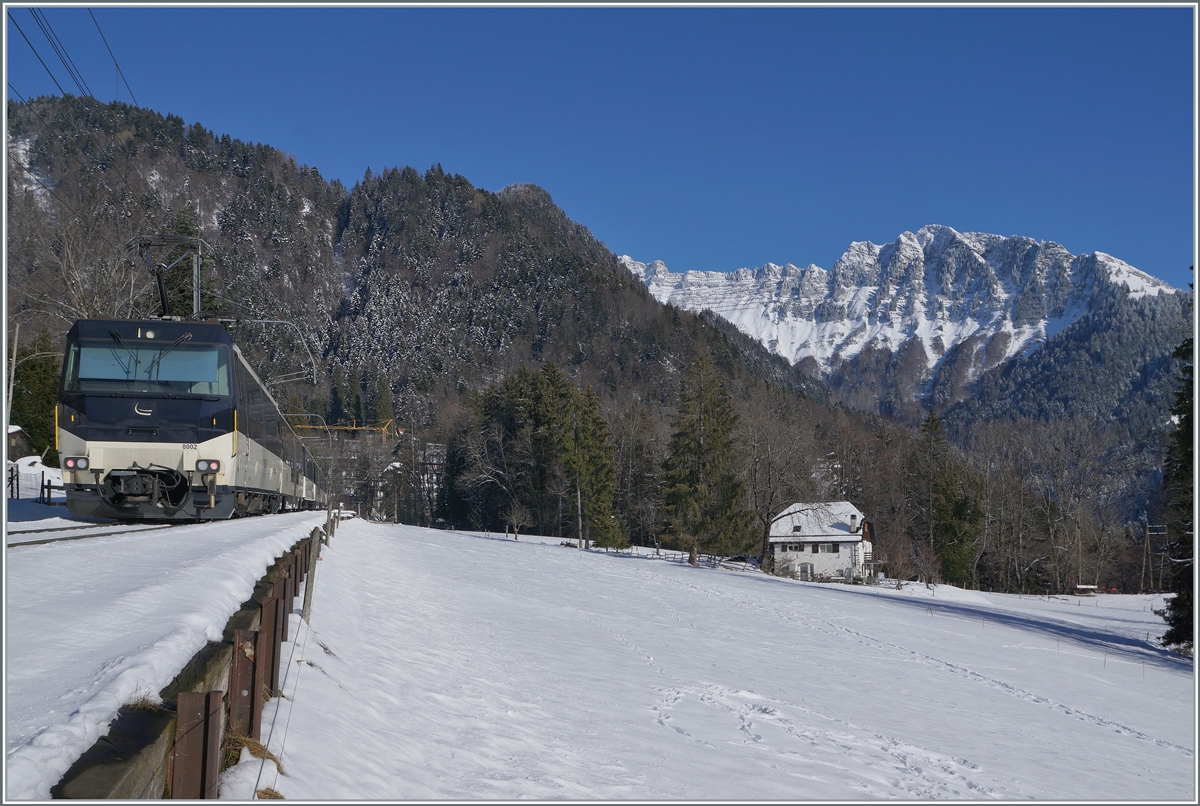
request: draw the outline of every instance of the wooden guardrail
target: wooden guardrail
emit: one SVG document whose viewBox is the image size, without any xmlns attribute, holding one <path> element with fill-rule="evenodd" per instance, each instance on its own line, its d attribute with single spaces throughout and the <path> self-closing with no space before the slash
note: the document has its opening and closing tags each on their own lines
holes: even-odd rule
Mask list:
<svg viewBox="0 0 1200 806">
<path fill-rule="evenodd" d="M 282 642 L 287 641 L 289 621 L 300 582 L 307 578 L 303 617 L 307 622 L 319 550 L 336 530 L 337 518 L 327 518 L 324 529 L 317 528 L 278 558 L 256 586 L 250 599 L 228 620 L 221 642 L 210 642 L 196 654 L 170 684 L 161 691 L 162 704 L 134 703 L 121 707 L 107 734 L 84 753 L 50 791 L 53 798 L 112 799 L 172 798 L 195 799 L 217 798 L 217 779 L 224 766 L 222 747 L 231 737 L 261 739 L 263 702 L 280 694 L 280 652 Z"/>
</svg>

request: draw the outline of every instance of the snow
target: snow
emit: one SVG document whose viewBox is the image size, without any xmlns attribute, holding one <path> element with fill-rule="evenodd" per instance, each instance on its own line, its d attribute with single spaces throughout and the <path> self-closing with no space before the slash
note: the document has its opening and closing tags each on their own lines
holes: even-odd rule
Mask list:
<svg viewBox="0 0 1200 806">
<path fill-rule="evenodd" d="M 345 519 L 318 563 L 310 628 L 294 611 L 281 673 L 284 695 L 264 705 L 264 740 L 287 774 L 243 751 L 242 761 L 221 775 L 221 797 L 246 800 L 268 786 L 290 799 L 857 800 L 885 798 L 1195 801 L 1195 678 L 1191 662 L 1156 646 L 1165 626 L 1150 609 L 1164 604 L 1160 596 L 1021 597 L 922 585 L 895 588 L 815 584 L 764 576 L 745 564 L 691 567 L 676 553 L 580 551 L 554 539 L 440 531 Z M 73 761 L 101 736 L 123 702 L 158 693 L 207 640 L 215 640 L 273 558 L 325 520 L 322 513 L 298 513 L 6 549 L 6 794 L 9 799 L 43 799 Z M 63 536 L 110 530 L 114 525 L 70 519 L 60 508 L 10 500 L 7 539 L 38 529 L 86 526 Z"/>
<path fill-rule="evenodd" d="M 49 212 L 52 208 L 50 194 L 43 177 L 38 176 L 37 171 L 30 167 L 34 142 L 33 138 L 18 138 L 10 134 L 8 138 L 9 150 L 10 155 L 14 157 L 21 169 L 11 172 L 19 189 L 25 192 L 32 192 L 39 207 Z"/>
<path fill-rule="evenodd" d="M 293 614 L 282 685 L 285 696 L 266 703 L 263 738 L 287 774 L 249 755 L 222 775 L 222 798 L 246 799 L 268 786 L 290 799 L 851 800 L 889 798 L 1195 801 L 1195 684 L 1192 663 L 1155 646 L 1165 624 L 1148 609 L 1162 604 L 1161 596 L 1105 595 L 1084 599 L 1024 597 L 907 585 L 900 590 L 802 582 L 684 563 L 647 554 L 564 549 L 558 539 L 475 535 L 347 520 L 318 562 L 310 629 Z"/>
<path fill-rule="evenodd" d="M 62 473 L 61 469 L 52 467 L 45 465 L 40 456 L 27 456 L 7 463 L 10 465 L 15 465 L 21 473 L 42 475 L 44 472 L 46 480 L 53 480 L 55 484 L 61 485 L 62 481 Z"/>
<path fill-rule="evenodd" d="M 1156 296 L 1162 293 L 1171 293 L 1176 290 L 1168 284 L 1149 275 L 1112 256 L 1102 252 L 1096 252 L 1096 259 L 1108 270 L 1111 281 L 1125 286 L 1128 290 L 1129 296 L 1136 299 L 1148 295 Z"/>
<path fill-rule="evenodd" d="M 1131 298 L 1176 292 L 1171 286 L 1105 253 L 1074 257 L 1057 244 L 1013 236 L 1009 238 L 983 233 L 960 233 L 944 225 L 929 225 L 882 246 L 867 242 L 852 242 L 830 272 L 811 264 L 805 269 L 768 263 L 758 269 L 740 268 L 732 272 L 670 271 L 661 260 L 646 265 L 624 254 L 618 260 L 647 286 L 654 299 L 690 311 L 710 310 L 794 365 L 811 358 L 822 375 L 829 375 L 837 359 L 852 359 L 869 346 L 895 351 L 913 338 L 922 342 L 928 370 L 934 372 L 954 347 L 978 335 L 984 342 L 1001 331 L 1009 335 L 1004 360 L 1036 350 L 1043 342 L 1088 313 L 1101 286 L 1119 288 Z M 1028 292 L 1053 304 L 1052 286 L 1061 280 L 1072 287 L 1063 310 L 1050 310 L 1046 319 L 1014 326 L 1016 300 Z M 976 361 L 969 370 L 971 377 L 989 368 Z"/>
<path fill-rule="evenodd" d="M 771 537 L 784 536 L 801 540 L 810 540 L 821 537 L 839 537 L 861 539 L 861 533 L 852 531 L 851 524 L 852 518 L 857 525 L 863 521 L 863 513 L 847 501 L 821 503 L 794 503 L 776 516 L 771 526 Z"/>
<path fill-rule="evenodd" d="M 145 696 L 153 700 L 208 640 L 220 640 L 227 620 L 252 593 L 254 585 L 277 556 L 324 522 L 324 513 L 299 513 L 221 523 L 198 524 L 119 535 L 5 548 L 6 793 L 9 799 L 44 799 L 68 767 L 104 733 L 121 705 Z M 69 518 L 53 517 L 49 523 L 21 521 L 18 529 L 47 528 Z M 10 509 L 29 509 L 39 505 L 9 501 Z M 35 535 L 40 538 L 79 535 L 79 531 Z M 40 507 L 58 517 L 62 509 Z"/>
<path fill-rule="evenodd" d="M 41 487 L 44 482 L 48 481 L 61 489 L 52 492 L 52 500 L 57 500 L 65 504 L 65 493 L 61 490 L 62 482 L 62 469 L 45 466 L 39 456 L 27 456 L 14 461 L 10 460 L 5 463 L 9 474 L 16 473 L 19 487 L 19 500 L 37 498 L 41 492 Z M 7 490 L 11 474 L 5 480 Z"/>
</svg>

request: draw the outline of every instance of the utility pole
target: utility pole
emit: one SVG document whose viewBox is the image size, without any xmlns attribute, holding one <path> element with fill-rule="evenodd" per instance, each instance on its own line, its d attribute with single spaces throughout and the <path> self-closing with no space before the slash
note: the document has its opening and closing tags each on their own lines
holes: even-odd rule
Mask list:
<svg viewBox="0 0 1200 806">
<path fill-rule="evenodd" d="M 581 509 L 581 503 L 580 480 L 579 473 L 577 470 L 577 512 L 578 546 L 581 551 L 584 547 L 584 542 Z"/>
<path fill-rule="evenodd" d="M 12 362 L 10 368 L 10 376 L 8 390 L 8 394 L 5 403 L 5 421 L 6 441 L 8 427 L 11 423 L 11 405 L 15 382 L 15 372 L 17 360 L 17 348 L 19 336 L 19 329 L 20 325 L 18 321 L 15 326 L 15 328 L 12 351 Z"/>
<path fill-rule="evenodd" d="M 193 317 L 198 319 L 201 310 L 200 295 L 200 284 L 201 252 L 203 241 L 198 238 L 195 245 L 195 251 L 192 252 L 193 272 Z"/>
<path fill-rule="evenodd" d="M 1146 583 L 1146 572 L 1148 564 L 1150 568 L 1150 578 L 1151 586 L 1153 586 L 1153 568 L 1150 564 L 1151 551 L 1150 544 L 1153 535 L 1166 535 L 1166 525 L 1152 525 L 1147 521 L 1145 522 L 1144 535 L 1143 560 L 1141 579 L 1139 593 L 1145 592 Z"/>
</svg>

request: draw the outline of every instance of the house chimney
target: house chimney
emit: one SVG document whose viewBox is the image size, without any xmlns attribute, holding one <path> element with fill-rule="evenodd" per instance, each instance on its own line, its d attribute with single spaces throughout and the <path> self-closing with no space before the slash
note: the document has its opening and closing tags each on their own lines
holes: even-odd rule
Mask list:
<svg viewBox="0 0 1200 806">
<path fill-rule="evenodd" d="M 858 517 L 856 514 L 850 514 L 850 521 L 851 533 L 857 533 L 858 529 L 857 523 Z"/>
</svg>

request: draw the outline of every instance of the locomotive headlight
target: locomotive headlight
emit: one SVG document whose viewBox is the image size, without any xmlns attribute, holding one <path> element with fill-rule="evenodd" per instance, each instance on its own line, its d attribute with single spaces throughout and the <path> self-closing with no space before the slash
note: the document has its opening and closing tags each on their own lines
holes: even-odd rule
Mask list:
<svg viewBox="0 0 1200 806">
<path fill-rule="evenodd" d="M 202 473 L 214 473 L 220 471 L 220 461 L 216 460 L 201 459 L 196 461 L 196 470 Z"/>
<path fill-rule="evenodd" d="M 88 457 L 66 457 L 63 462 L 64 466 L 67 470 L 86 470 L 89 465 Z"/>
</svg>

